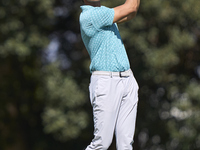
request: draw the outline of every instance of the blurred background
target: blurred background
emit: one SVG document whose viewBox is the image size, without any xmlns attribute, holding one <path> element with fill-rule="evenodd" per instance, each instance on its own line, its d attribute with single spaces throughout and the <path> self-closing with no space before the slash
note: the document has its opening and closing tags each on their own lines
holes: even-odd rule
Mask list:
<svg viewBox="0 0 200 150">
<path fill-rule="evenodd" d="M 92 108 L 89 101 L 88 87 L 90 79 L 89 67 L 90 59 L 81 39 L 79 27 L 79 16 L 81 11 L 80 7 L 82 4 L 81 0 L 0 0 L 0 150 L 82 150 L 88 145 L 93 137 L 93 131 Z M 127 51 L 134 74 L 140 87 L 139 94 L 139 103 L 136 128 L 134 150 L 196 150 L 200 149 L 200 1 L 196 0 L 142 0 L 140 8 L 136 18 L 129 22 L 119 25 L 119 29 Z M 123 4 L 125 0 L 104 0 L 101 4 L 111 7 Z M 115 139 L 108 150 L 115 150 Z"/>
</svg>

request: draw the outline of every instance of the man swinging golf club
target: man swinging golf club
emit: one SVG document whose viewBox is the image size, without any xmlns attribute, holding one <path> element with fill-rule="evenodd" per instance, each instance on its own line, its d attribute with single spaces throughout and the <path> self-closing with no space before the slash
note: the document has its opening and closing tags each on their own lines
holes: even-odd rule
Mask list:
<svg viewBox="0 0 200 150">
<path fill-rule="evenodd" d="M 109 8 L 101 5 L 100 0 L 83 0 L 85 5 L 81 6 L 82 12 L 80 15 L 80 27 L 82 39 L 91 59 L 90 69 L 91 75 L 89 90 L 90 90 L 90 100 L 93 108 L 94 130 L 94 138 L 91 143 L 87 146 L 86 150 L 107 150 L 112 142 L 114 132 L 116 136 L 116 145 L 118 150 L 132 150 L 133 138 L 135 130 L 135 126 L 138 100 L 138 85 L 132 73 L 126 51 L 118 30 L 117 23 L 122 23 L 130 20 L 135 17 L 141 0 L 126 0 L 125 3 L 114 8 Z"/>
</svg>

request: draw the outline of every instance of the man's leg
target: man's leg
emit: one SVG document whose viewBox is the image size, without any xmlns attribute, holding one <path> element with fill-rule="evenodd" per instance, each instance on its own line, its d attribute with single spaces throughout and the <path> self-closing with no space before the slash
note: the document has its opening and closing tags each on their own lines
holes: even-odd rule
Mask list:
<svg viewBox="0 0 200 150">
<path fill-rule="evenodd" d="M 110 145 L 112 141 L 116 122 L 116 120 L 122 97 L 123 92 L 120 92 L 123 86 L 123 84 L 122 80 L 118 77 L 102 76 L 98 75 L 92 75 L 91 79 L 90 90 L 90 95 L 91 103 L 93 107 L 94 131 L 94 138 L 90 144 L 86 149 L 87 150 L 107 150 Z"/>
<path fill-rule="evenodd" d="M 136 115 L 137 111 L 138 95 L 138 86 L 136 81 L 134 77 L 132 76 L 128 77 L 130 78 L 124 80 L 125 87 L 125 91 L 123 99 L 120 107 L 119 114 L 117 120 L 115 132 L 116 136 L 117 150 L 132 150 L 133 138 L 135 130 Z"/>
</svg>

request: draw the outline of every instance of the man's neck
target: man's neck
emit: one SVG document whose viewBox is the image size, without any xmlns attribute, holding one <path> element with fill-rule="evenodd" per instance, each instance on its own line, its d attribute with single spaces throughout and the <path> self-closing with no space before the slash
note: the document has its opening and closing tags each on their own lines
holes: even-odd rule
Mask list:
<svg viewBox="0 0 200 150">
<path fill-rule="evenodd" d="M 85 0 L 84 1 L 84 2 L 86 5 L 90 5 L 96 7 L 100 7 L 101 5 L 100 1 L 96 1 L 92 2 Z"/>
</svg>

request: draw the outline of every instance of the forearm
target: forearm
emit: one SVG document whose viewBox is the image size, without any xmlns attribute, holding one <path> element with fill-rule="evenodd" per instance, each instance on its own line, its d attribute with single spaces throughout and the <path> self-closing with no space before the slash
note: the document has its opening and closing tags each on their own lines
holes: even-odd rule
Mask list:
<svg viewBox="0 0 200 150">
<path fill-rule="evenodd" d="M 132 9 L 133 12 L 134 10 L 134 12 L 138 10 L 140 4 L 140 0 L 126 0 L 124 4 L 125 5 L 130 9 Z"/>
<path fill-rule="evenodd" d="M 132 19 L 136 16 L 137 12 L 133 12 L 133 13 L 125 17 L 118 21 L 116 22 L 119 24 L 126 22 Z"/>
<path fill-rule="evenodd" d="M 137 4 L 134 8 L 135 11 L 125 17 L 118 21 L 117 22 L 118 24 L 126 22 L 132 19 L 136 16 L 137 12 L 138 9 L 140 4 L 140 0 L 137 0 Z M 126 3 L 128 0 L 125 2 Z M 129 1 L 128 4 L 129 6 Z"/>
<path fill-rule="evenodd" d="M 117 22 L 118 23 L 124 22 L 129 20 L 135 17 L 136 14 L 140 4 L 140 0 L 126 0 L 124 4 L 114 8 L 115 14 L 114 18 L 113 23 Z"/>
</svg>

